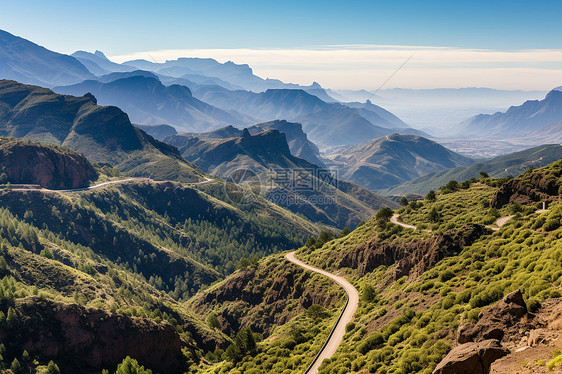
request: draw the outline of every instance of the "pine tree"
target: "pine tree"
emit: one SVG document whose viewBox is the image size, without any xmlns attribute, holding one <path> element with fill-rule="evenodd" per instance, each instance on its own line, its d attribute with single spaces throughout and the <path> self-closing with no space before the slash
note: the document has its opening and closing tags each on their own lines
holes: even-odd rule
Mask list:
<svg viewBox="0 0 562 374">
<path fill-rule="evenodd" d="M 122 363 L 118 365 L 117 370 L 115 374 L 152 374 L 152 371 L 144 368 L 143 366 L 140 366 L 136 360 L 128 356 L 122 361 Z"/>
<path fill-rule="evenodd" d="M 60 374 L 60 371 L 58 365 L 56 364 L 51 360 L 52 361 L 49 361 L 47 368 L 47 374 Z"/>
<path fill-rule="evenodd" d="M 426 200 L 431 201 L 436 201 L 436 196 L 435 191 L 431 190 L 427 193 L 427 194 L 425 198 Z"/>
<path fill-rule="evenodd" d="M 220 327 L 220 323 L 215 313 L 211 313 L 209 316 L 207 321 L 209 326 L 210 327 L 214 329 L 219 329 Z"/>
<path fill-rule="evenodd" d="M 15 357 L 11 364 L 10 368 L 13 373 L 15 374 L 19 374 L 23 372 L 23 370 L 21 364 Z"/>
<path fill-rule="evenodd" d="M 6 318 L 6 323 L 9 328 L 11 328 L 15 327 L 16 319 L 16 314 L 13 308 L 11 307 L 9 307 L 8 312 Z"/>
</svg>

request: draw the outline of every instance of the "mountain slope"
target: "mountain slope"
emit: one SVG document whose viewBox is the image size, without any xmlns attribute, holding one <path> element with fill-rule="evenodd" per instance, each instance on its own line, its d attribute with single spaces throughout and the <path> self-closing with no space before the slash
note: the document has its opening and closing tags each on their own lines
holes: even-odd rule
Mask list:
<svg viewBox="0 0 562 374">
<path fill-rule="evenodd" d="M 223 137 L 237 134 L 237 129 L 227 127 L 207 134 L 201 138 L 187 134 L 179 134 L 165 139 L 166 142 L 177 147 L 185 158 L 199 166 L 205 171 L 250 187 L 242 197 L 247 198 L 256 195 L 264 196 L 269 200 L 296 213 L 301 214 L 313 221 L 341 228 L 346 226 L 355 227 L 359 222 L 369 218 L 382 206 L 395 206 L 392 202 L 352 184 L 335 179 L 328 171 L 292 155 L 289 149 L 285 135 L 276 130 L 269 130 L 252 134 L 246 128 L 239 137 Z"/>
<path fill-rule="evenodd" d="M 10 79 L 20 81 L 25 83 L 34 84 L 45 86 L 64 85 L 73 84 L 93 77 L 86 67 L 73 57 L 53 52 L 27 40 L 13 35 L 7 32 L 0 30 L 0 79 Z"/>
<path fill-rule="evenodd" d="M 468 180 L 472 178 L 479 178 L 481 171 L 488 173 L 492 177 L 499 178 L 518 175 L 530 167 L 535 168 L 544 166 L 562 158 L 562 147 L 558 144 L 535 147 L 522 151 L 496 157 L 488 161 L 482 162 L 478 162 L 468 167 L 460 167 L 431 173 L 421 177 L 404 183 L 398 186 L 386 190 L 384 194 L 395 195 L 403 195 L 411 193 L 425 194 L 430 190 L 435 190 L 453 180 L 460 182 Z"/>
<path fill-rule="evenodd" d="M 202 172 L 182 159 L 176 149 L 154 139 L 130 123 L 128 116 L 116 107 L 104 107 L 96 105 L 96 99 L 91 95 L 80 97 L 58 95 L 47 89 L 35 86 L 24 85 L 16 82 L 3 80 L 0 85 L 0 135 L 37 140 L 48 143 L 67 146 L 85 155 L 91 162 L 108 163 L 131 175 L 153 177 L 157 179 L 174 179 L 180 181 L 196 181 L 202 178 Z"/>
<path fill-rule="evenodd" d="M 432 141 L 418 136 L 393 134 L 360 145 L 340 148 L 326 155 L 328 165 L 337 169 L 341 178 L 352 182 L 371 190 L 382 190 L 434 171 L 462 165 L 466 166 L 472 164 L 472 160 L 459 154 L 455 153 Z"/>
<path fill-rule="evenodd" d="M 562 303 L 559 275 L 562 269 L 559 261 L 562 207 L 556 201 L 561 183 L 562 163 L 557 162 L 526 175 L 499 189 L 480 183 L 473 183 L 467 188 L 455 192 L 437 191 L 435 201 L 425 200 L 396 211 L 402 222 L 418 226 L 417 230 L 401 228 L 382 217 L 370 221 L 350 233 L 327 242 L 320 237 L 298 250 L 296 255 L 301 261 L 334 274 L 343 275 L 359 289 L 361 297 L 354 322 L 348 325 L 343 342 L 332 359 L 323 362 L 318 373 L 363 373 L 367 372 L 430 373 L 454 346 L 465 347 L 461 368 L 449 372 L 482 373 L 482 362 L 470 352 L 474 343 L 493 338 L 499 347 L 508 348 L 516 358 L 516 352 L 536 352 L 533 361 L 549 362 L 560 353 L 555 349 L 562 335 L 559 323 Z M 317 297 L 300 294 L 302 282 L 292 267 L 279 256 L 270 256 L 251 269 L 235 274 L 189 301 L 199 313 L 216 311 L 222 329 L 229 331 L 233 325 L 249 326 L 266 334 L 258 352 L 226 363 L 220 359 L 207 370 L 267 371 L 270 366 L 302 372 L 313 357 L 303 355 L 302 344 L 318 347 L 317 336 L 333 323 L 334 309 L 328 305 L 309 307 L 306 313 L 300 312 L 302 303 L 318 303 L 329 300 L 329 296 Z M 522 210 L 496 232 L 484 227 L 516 209 Z M 514 372 L 522 368 L 521 358 L 507 371 L 502 360 L 494 363 L 498 373 Z M 279 301 L 290 305 L 295 314 L 289 316 L 274 309 Z M 549 211 L 536 212 L 536 201 L 550 199 Z M 325 284 L 316 278 L 316 286 L 309 285 L 303 289 L 324 291 Z M 526 339 L 540 333 L 547 334 L 548 340 L 539 341 Z M 547 373 L 545 366 L 533 365 L 533 372 Z M 489 207 L 501 195 L 505 202 Z M 262 310 L 268 310 L 272 318 L 264 320 Z M 242 293 L 241 299 L 229 298 L 232 293 Z M 269 294 L 275 295 L 275 304 L 268 298 Z M 313 334 L 305 333 L 313 328 Z"/>
<path fill-rule="evenodd" d="M 220 87 L 199 86 L 194 88 L 194 95 L 204 101 L 224 109 L 231 109 L 241 113 L 248 113 L 259 120 L 268 121 L 275 119 L 282 119 L 292 122 L 302 123 L 304 130 L 313 142 L 326 146 L 357 144 L 367 139 L 377 138 L 393 132 L 387 128 L 372 124 L 360 114 L 358 109 L 351 108 L 338 103 L 327 103 L 303 90 L 271 89 L 259 94 L 246 91 L 229 91 Z M 389 123 L 387 127 L 395 127 Z"/>
<path fill-rule="evenodd" d="M 301 124 L 288 122 L 284 120 L 269 121 L 271 122 L 260 123 L 248 128 L 251 134 L 252 134 L 266 130 L 277 130 L 285 134 L 292 155 L 305 160 L 316 165 L 324 167 L 324 162 L 321 158 L 319 149 L 314 143 L 309 140 L 307 134 L 304 132 Z"/>
<path fill-rule="evenodd" d="M 351 103 L 345 103 L 345 105 L 354 108 L 360 109 L 360 113 L 367 119 L 374 124 L 380 124 L 380 126 L 391 129 L 396 128 L 409 128 L 409 126 L 393 114 L 378 106 L 373 104 L 369 99 L 364 103 L 353 102 Z"/>
<path fill-rule="evenodd" d="M 115 80 L 107 83 L 90 80 L 73 86 L 59 87 L 53 88 L 57 92 L 79 96 L 91 92 L 98 100 L 101 105 L 116 105 L 126 112 L 134 123 L 149 125 L 165 123 L 172 125 L 184 131 L 203 131 L 228 124 L 240 124 L 244 122 L 241 118 L 205 103 L 193 97 L 188 87 L 177 85 L 165 86 L 155 77 L 139 75 L 134 75 L 129 77 Z M 113 73 L 115 77 L 120 76 Z"/>
<path fill-rule="evenodd" d="M 170 182 L 130 181 L 90 191 L 63 193 L 35 190 L 20 191 L 8 189 L 0 189 L 0 317 L 0 335 L 4 348 L 1 361 L 9 364 L 26 350 L 35 362 L 21 361 L 29 368 L 54 360 L 64 372 L 100 372 L 104 369 L 113 370 L 128 355 L 151 369 L 165 374 L 189 371 L 205 353 L 228 345 L 230 339 L 197 316 L 182 302 L 197 291 L 235 270 L 237 262 L 245 257 L 262 256 L 301 245 L 307 237 L 319 233 L 315 225 L 263 200 L 243 209 L 229 205 L 193 188 Z M 39 157 L 54 147 L 37 144 L 29 149 Z M 44 170 L 54 178 L 61 172 L 71 179 L 73 170 L 62 168 L 58 170 Z M 72 151 L 60 147 L 59 151 L 74 155 Z M 11 166 L 1 158 L 0 166 Z"/>
<path fill-rule="evenodd" d="M 229 89 L 242 89 L 256 92 L 260 92 L 274 88 L 282 88 L 295 89 L 299 88 L 312 90 L 322 95 L 322 90 L 317 83 L 310 86 L 302 86 L 295 84 L 288 84 L 276 79 L 264 79 L 254 75 L 252 69 L 246 64 L 236 64 L 230 61 L 224 63 L 220 63 L 213 59 L 207 58 L 179 58 L 176 60 L 169 60 L 163 63 L 156 63 L 143 60 L 137 60 L 124 62 L 123 65 L 132 66 L 144 70 L 148 70 L 173 77 L 191 80 L 199 84 L 210 84 L 208 82 Z"/>
<path fill-rule="evenodd" d="M 176 135 L 177 133 L 176 129 L 172 126 L 168 125 L 141 125 L 135 124 L 135 126 L 139 128 L 148 134 L 156 139 L 161 141 L 169 136 Z"/>
<path fill-rule="evenodd" d="M 482 114 L 474 117 L 460 124 L 457 130 L 459 134 L 467 134 L 485 136 L 500 136 L 503 138 L 512 138 L 520 136 L 524 133 L 528 135 L 534 133 L 540 135 L 541 128 L 553 123 L 562 121 L 562 91 L 556 89 L 549 92 L 543 100 L 537 100 L 527 101 L 519 106 L 512 106 L 505 112 L 500 112 L 490 115 Z"/>
</svg>

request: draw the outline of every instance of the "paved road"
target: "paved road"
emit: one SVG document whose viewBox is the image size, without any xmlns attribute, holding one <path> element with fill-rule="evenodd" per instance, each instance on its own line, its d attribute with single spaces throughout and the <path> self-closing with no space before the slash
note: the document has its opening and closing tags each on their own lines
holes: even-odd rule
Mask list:
<svg viewBox="0 0 562 374">
<path fill-rule="evenodd" d="M 295 258 L 295 252 L 291 252 L 284 257 L 289 261 L 303 268 L 323 275 L 331 279 L 340 285 L 345 291 L 348 297 L 348 302 L 344 310 L 340 319 L 334 328 L 332 334 L 322 350 L 316 357 L 314 363 L 305 374 L 317 374 L 320 366 L 323 360 L 330 357 L 334 354 L 341 343 L 346 332 L 345 329 L 346 325 L 353 320 L 355 312 L 358 306 L 359 296 L 357 289 L 344 278 L 314 267 L 308 265 Z"/>
<path fill-rule="evenodd" d="M 400 214 L 393 214 L 393 215 L 390 220 L 391 223 L 401 226 L 405 228 L 416 230 L 418 228 L 415 226 L 406 224 L 398 221 L 399 215 Z"/>
<path fill-rule="evenodd" d="M 497 219 L 495 223 L 497 227 L 493 226 L 490 225 L 486 226 L 494 231 L 499 231 L 502 226 L 504 225 L 516 215 L 510 215 L 508 216 L 502 217 L 498 219 Z M 546 209 L 546 205 L 543 201 L 543 208 L 538 209 L 534 212 L 537 213 L 542 213 L 547 211 L 549 209 Z"/>
<path fill-rule="evenodd" d="M 514 217 L 514 215 L 510 215 L 508 216 L 502 217 L 497 220 L 496 221 L 495 223 L 497 227 L 489 226 L 488 227 L 492 229 L 494 231 L 499 231 L 502 226 Z"/>
<path fill-rule="evenodd" d="M 110 185 L 123 183 L 131 181 L 148 181 L 152 179 L 146 178 L 128 178 L 124 179 L 106 182 L 100 183 L 96 185 L 91 186 L 82 188 L 71 189 L 59 190 L 55 190 L 43 188 L 18 188 L 8 190 L 11 191 L 27 191 L 34 190 L 54 192 L 64 193 L 73 192 L 78 192 L 91 190 L 103 187 Z M 205 177 L 205 180 L 200 182 L 182 183 L 188 185 L 202 185 L 214 182 L 215 180 L 211 178 Z"/>
</svg>

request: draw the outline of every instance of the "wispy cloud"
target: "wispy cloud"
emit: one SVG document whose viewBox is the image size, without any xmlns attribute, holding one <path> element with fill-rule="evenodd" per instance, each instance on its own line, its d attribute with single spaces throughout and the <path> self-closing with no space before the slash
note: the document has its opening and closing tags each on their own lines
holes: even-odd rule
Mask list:
<svg viewBox="0 0 562 374">
<path fill-rule="evenodd" d="M 279 79 L 289 82 L 308 84 L 316 80 L 325 87 L 359 89 L 357 88 L 376 89 L 399 66 L 411 55 L 416 54 L 405 67 L 388 82 L 387 87 L 421 88 L 482 86 L 507 89 L 537 89 L 546 90 L 562 84 L 562 50 L 553 49 L 519 50 L 508 51 L 438 47 L 363 45 L 331 45 L 306 48 L 284 49 L 183 49 L 150 51 L 110 57 L 113 61 L 122 62 L 138 58 L 161 62 L 182 57 L 213 58 L 221 62 L 230 61 L 241 64 L 249 64 L 259 76 Z"/>
</svg>

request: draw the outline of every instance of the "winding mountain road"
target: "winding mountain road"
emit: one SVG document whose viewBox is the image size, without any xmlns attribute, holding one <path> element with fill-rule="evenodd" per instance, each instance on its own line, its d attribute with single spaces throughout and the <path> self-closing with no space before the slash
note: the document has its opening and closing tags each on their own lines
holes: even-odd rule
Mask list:
<svg viewBox="0 0 562 374">
<path fill-rule="evenodd" d="M 494 231 L 499 231 L 502 226 L 514 217 L 516 216 L 514 215 L 510 215 L 508 216 L 502 217 L 496 220 L 495 224 L 497 227 L 489 225 L 485 227 L 492 229 Z M 535 211 L 535 213 L 539 213 L 539 214 L 547 211 L 545 202 L 543 202 L 543 206 Z"/>
<path fill-rule="evenodd" d="M 344 278 L 306 264 L 295 258 L 295 252 L 290 252 L 284 257 L 289 261 L 307 270 L 315 272 L 325 276 L 331 279 L 343 288 L 347 295 L 348 300 L 341 314 L 328 339 L 304 374 L 317 374 L 320 366 L 324 359 L 329 358 L 334 354 L 341 343 L 346 332 L 345 329 L 346 325 L 353 320 L 359 301 L 359 295 L 356 288 Z"/>
<path fill-rule="evenodd" d="M 391 218 L 390 217 L 390 222 L 397 225 L 401 226 L 405 228 L 416 230 L 417 228 L 417 227 L 413 225 L 409 225 L 398 221 L 399 215 L 400 214 L 393 214 Z"/>
<path fill-rule="evenodd" d="M 510 215 L 508 216 L 502 217 L 498 219 L 497 219 L 495 223 L 497 227 L 489 225 L 485 227 L 489 228 L 494 231 L 499 231 L 502 226 L 514 217 L 514 215 Z"/>
<path fill-rule="evenodd" d="M 8 191 L 26 191 L 35 190 L 49 192 L 57 192 L 61 193 L 78 192 L 87 191 L 111 185 L 123 183 L 131 181 L 150 181 L 150 178 L 134 177 L 130 178 L 112 181 L 100 183 L 92 186 L 80 188 L 72 189 L 56 190 L 44 188 L 12 188 Z M 188 185 L 196 186 L 197 185 L 202 185 L 214 182 L 216 180 L 204 176 L 205 180 L 200 182 L 182 183 Z"/>
</svg>

